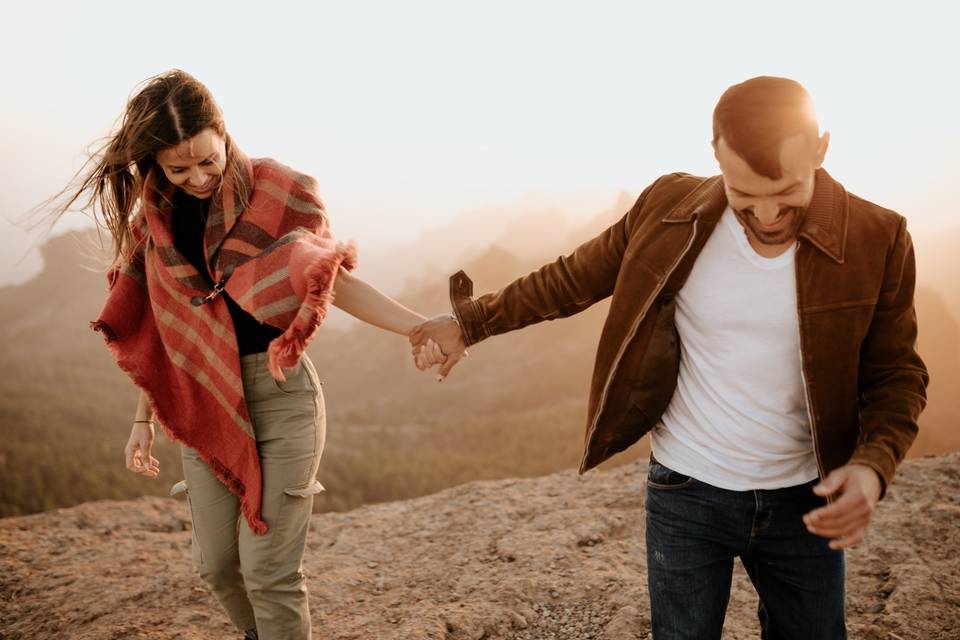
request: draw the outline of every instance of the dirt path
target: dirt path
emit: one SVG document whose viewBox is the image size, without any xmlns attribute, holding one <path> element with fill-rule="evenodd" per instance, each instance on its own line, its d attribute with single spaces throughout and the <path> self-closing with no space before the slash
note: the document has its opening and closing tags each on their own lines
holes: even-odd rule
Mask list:
<svg viewBox="0 0 960 640">
<path fill-rule="evenodd" d="M 340 514 L 314 516 L 305 566 L 309 584 L 314 634 L 316 639 L 491 640 L 644 639 L 650 631 L 643 544 L 643 463 L 579 477 L 572 471 L 535 479 L 471 483 L 416 500 L 371 506 Z M 189 510 L 184 500 L 144 498 L 132 501 L 101 501 L 35 515 L 0 520 L 0 640 L 83 639 L 202 640 L 239 637 L 190 564 Z M 868 537 L 847 555 L 848 624 L 851 638 L 875 640 L 960 639 L 960 453 L 906 462 L 876 515 Z M 724 638 L 759 638 L 754 590 L 738 568 Z"/>
</svg>

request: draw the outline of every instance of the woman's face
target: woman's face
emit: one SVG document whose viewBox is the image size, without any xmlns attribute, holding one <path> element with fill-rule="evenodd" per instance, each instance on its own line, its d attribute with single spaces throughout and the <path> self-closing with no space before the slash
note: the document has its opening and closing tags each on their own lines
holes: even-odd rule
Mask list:
<svg viewBox="0 0 960 640">
<path fill-rule="evenodd" d="M 220 184 L 226 163 L 225 139 L 210 127 L 176 146 L 162 150 L 156 154 L 156 159 L 169 181 L 180 188 L 188 194 L 197 198 L 205 199 L 211 197 Z"/>
</svg>

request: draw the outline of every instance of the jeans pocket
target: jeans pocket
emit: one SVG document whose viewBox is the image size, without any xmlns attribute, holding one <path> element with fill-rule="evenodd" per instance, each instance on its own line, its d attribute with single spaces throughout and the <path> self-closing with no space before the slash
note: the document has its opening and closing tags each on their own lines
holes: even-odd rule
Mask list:
<svg viewBox="0 0 960 640">
<path fill-rule="evenodd" d="M 692 485 L 696 481 L 693 477 L 679 473 L 665 466 L 653 459 L 650 460 L 647 479 L 647 486 L 653 489 L 660 490 L 676 490 L 683 489 Z"/>
</svg>

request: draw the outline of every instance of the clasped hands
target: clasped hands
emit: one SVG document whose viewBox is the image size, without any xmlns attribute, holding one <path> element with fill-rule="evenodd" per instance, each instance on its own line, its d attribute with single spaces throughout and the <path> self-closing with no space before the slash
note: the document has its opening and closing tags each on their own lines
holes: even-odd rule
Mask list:
<svg viewBox="0 0 960 640">
<path fill-rule="evenodd" d="M 409 338 L 412 348 L 412 353 L 417 368 L 423 371 L 439 364 L 437 380 L 443 381 L 460 359 L 468 356 L 462 330 L 454 314 L 443 314 L 430 319 L 412 329 L 409 334 Z"/>
</svg>

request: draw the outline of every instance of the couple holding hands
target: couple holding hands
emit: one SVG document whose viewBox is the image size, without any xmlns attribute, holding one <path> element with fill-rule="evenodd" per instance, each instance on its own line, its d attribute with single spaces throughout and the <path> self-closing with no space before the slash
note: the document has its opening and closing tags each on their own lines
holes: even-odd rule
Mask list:
<svg viewBox="0 0 960 640">
<path fill-rule="evenodd" d="M 656 639 L 720 638 L 735 557 L 741 560 L 759 595 L 758 613 L 764 638 L 845 638 L 843 549 L 859 541 L 915 435 L 929 377 L 916 349 L 915 257 L 904 217 L 849 193 L 822 168 L 830 134 L 820 132 L 809 94 L 794 80 L 762 76 L 731 86 L 714 109 L 712 148 L 721 174 L 705 178 L 678 172 L 657 178 L 618 221 L 571 252 L 490 294 L 474 298 L 471 280 L 461 271 L 450 278 L 452 312 L 427 320 L 355 276 L 356 247 L 333 238 L 315 180 L 269 158 L 247 158 L 227 133 L 221 111 L 204 84 L 176 69 L 150 79 L 130 98 L 118 128 L 80 172 L 81 181 L 59 213 L 85 194 L 115 242 L 107 298 L 93 326 L 142 393 L 124 456 L 131 471 L 156 478 L 160 463 L 150 455 L 156 422 L 181 446 L 184 477 L 170 492 L 186 494 L 193 520 L 192 557 L 203 579 L 243 637 L 269 640 L 310 638 L 310 613 L 302 563 L 325 434 L 323 385 L 304 350 L 332 304 L 368 323 L 409 337 L 418 369 L 438 366 L 441 381 L 474 343 L 534 323 L 569 316 L 613 296 L 599 342 L 590 390 L 581 474 L 650 433 L 652 453 L 645 491 L 647 561 L 652 627 Z"/>
</svg>

